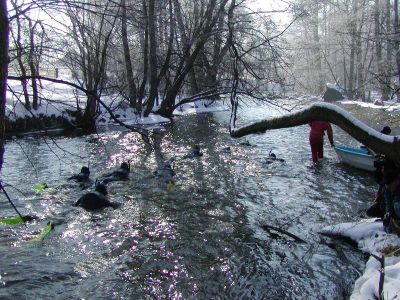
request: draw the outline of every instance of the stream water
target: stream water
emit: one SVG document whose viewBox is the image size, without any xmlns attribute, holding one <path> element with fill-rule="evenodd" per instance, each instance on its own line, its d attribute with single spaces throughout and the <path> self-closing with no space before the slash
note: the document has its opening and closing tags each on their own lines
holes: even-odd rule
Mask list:
<svg viewBox="0 0 400 300">
<path fill-rule="evenodd" d="M 38 215 L 41 219 L 26 226 L 0 226 L 0 299 L 348 299 L 352 289 L 352 284 L 364 267 L 364 256 L 345 242 L 331 240 L 317 233 L 322 226 L 357 220 L 373 197 L 375 185 L 371 174 L 341 164 L 326 141 L 325 148 L 325 161 L 318 167 L 312 166 L 308 140 L 308 126 L 269 131 L 261 135 L 251 135 L 246 138 L 253 146 L 239 145 L 245 139 L 231 139 L 228 132 L 229 111 L 209 114 L 184 116 L 175 119 L 174 125 L 155 129 L 151 135 L 157 140 L 155 150 L 151 151 L 137 134 L 114 129 L 84 137 L 27 138 L 7 142 L 2 178 L 10 195 L 22 213 Z M 89 212 L 72 205 L 84 193 L 78 185 L 65 179 L 89 163 L 93 180 L 113 167 L 129 159 L 131 164 L 130 180 L 123 182 L 114 182 L 107 185 L 111 201 L 123 203 L 119 209 Z M 175 157 L 175 191 L 167 190 L 163 181 L 152 174 L 167 159 Z M 243 123 L 270 115 L 267 107 L 251 107 L 238 122 Z M 54 231 L 40 243 L 28 240 L 49 222 L 56 224 Z M 261 229 L 262 223 L 279 227 L 304 239 L 307 243 L 299 243 L 284 234 Z M 0 217 L 16 215 L 3 194 L 0 199 Z M 347 134 L 334 126 L 335 143 L 355 143 Z M 194 144 L 200 145 L 204 154 L 201 158 L 182 159 Z M 270 151 L 286 161 L 263 167 L 262 162 Z M 49 188 L 37 193 L 31 187 L 46 182 Z M 231 147 L 231 153 L 220 151 L 227 146 Z"/>
</svg>

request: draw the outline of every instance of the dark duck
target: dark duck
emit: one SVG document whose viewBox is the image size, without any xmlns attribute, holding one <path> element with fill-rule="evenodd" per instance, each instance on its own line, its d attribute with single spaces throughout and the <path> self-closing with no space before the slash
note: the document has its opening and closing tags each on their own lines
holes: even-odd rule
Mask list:
<svg viewBox="0 0 400 300">
<path fill-rule="evenodd" d="M 253 145 L 248 141 L 247 140 L 245 141 L 240 143 L 240 145 L 250 147 Z"/>
<path fill-rule="evenodd" d="M 116 208 L 121 204 L 117 203 L 113 203 L 108 200 L 106 196 L 107 196 L 107 189 L 105 185 L 100 183 L 99 182 L 96 186 L 95 190 L 96 191 L 87 193 L 78 199 L 74 206 L 78 206 L 82 207 L 87 210 L 96 210 L 108 207 Z"/>
<path fill-rule="evenodd" d="M 231 153 L 231 149 L 230 146 L 228 146 L 223 148 L 222 147 L 221 152 L 226 153 Z"/>
<path fill-rule="evenodd" d="M 121 181 L 128 180 L 130 171 L 130 166 L 128 163 L 124 162 L 122 163 L 121 163 L 120 167 L 113 171 L 109 173 L 104 175 L 103 178 L 102 183 L 105 184 L 115 181 Z"/>
<path fill-rule="evenodd" d="M 262 164 L 263 167 L 266 167 L 271 164 L 277 161 L 280 162 L 285 162 L 285 160 L 281 158 L 277 158 L 277 157 L 274 153 L 270 152 L 267 158 L 265 158 L 265 160 Z"/>
<path fill-rule="evenodd" d="M 85 182 L 89 181 L 89 179 L 90 171 L 88 167 L 84 166 L 81 169 L 80 173 L 74 175 L 68 178 L 68 180 L 73 180 L 77 182 Z"/>
<path fill-rule="evenodd" d="M 175 174 L 172 164 L 173 160 L 171 161 L 169 161 L 165 162 L 163 167 L 153 172 L 154 175 L 157 176 L 166 178 L 173 177 Z"/>
<path fill-rule="evenodd" d="M 199 145 L 195 145 L 190 152 L 186 154 L 183 158 L 192 158 L 199 157 L 203 156 L 203 154 L 200 150 L 200 146 Z"/>
</svg>

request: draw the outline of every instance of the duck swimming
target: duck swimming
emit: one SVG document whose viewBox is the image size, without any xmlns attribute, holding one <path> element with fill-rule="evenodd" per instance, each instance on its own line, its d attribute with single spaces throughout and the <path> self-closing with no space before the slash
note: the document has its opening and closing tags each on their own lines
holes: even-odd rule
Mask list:
<svg viewBox="0 0 400 300">
<path fill-rule="evenodd" d="M 102 183 L 105 184 L 115 181 L 121 181 L 128 180 L 130 171 L 130 166 L 128 163 L 124 162 L 122 163 L 121 163 L 120 167 L 113 171 L 109 173 L 104 175 L 103 178 Z"/>
<path fill-rule="evenodd" d="M 230 146 L 228 146 L 223 148 L 222 147 L 221 152 L 226 153 L 231 153 L 231 149 Z"/>
<path fill-rule="evenodd" d="M 120 206 L 120 204 L 118 203 L 113 203 L 108 200 L 106 196 L 107 196 L 107 189 L 105 185 L 101 183 L 97 183 L 94 192 L 90 192 L 86 194 L 79 198 L 77 202 L 73 205 L 82 207 L 87 210 L 96 210 L 108 207 L 116 208 Z"/>
<path fill-rule="evenodd" d="M 194 145 L 191 151 L 184 156 L 183 158 L 190 158 L 199 157 L 203 156 L 203 154 L 200 150 L 200 146 L 198 145 Z"/>
<path fill-rule="evenodd" d="M 250 142 L 246 140 L 246 141 L 240 143 L 240 145 L 250 147 L 253 145 L 251 144 L 250 143 Z"/>
<path fill-rule="evenodd" d="M 164 177 L 173 177 L 175 174 L 174 170 L 170 161 L 166 161 L 168 162 L 165 162 L 163 167 L 160 169 L 153 172 L 153 173 L 155 176 Z"/>
<path fill-rule="evenodd" d="M 271 164 L 275 162 L 275 161 L 284 162 L 285 162 L 285 160 L 280 158 L 277 158 L 275 154 L 271 152 L 270 151 L 269 155 L 262 164 L 263 167 L 266 167 Z"/>
<path fill-rule="evenodd" d="M 90 171 L 88 167 L 84 166 L 81 169 L 80 173 L 74 175 L 68 178 L 68 180 L 75 180 L 77 182 L 85 182 L 89 181 L 89 179 Z"/>
</svg>

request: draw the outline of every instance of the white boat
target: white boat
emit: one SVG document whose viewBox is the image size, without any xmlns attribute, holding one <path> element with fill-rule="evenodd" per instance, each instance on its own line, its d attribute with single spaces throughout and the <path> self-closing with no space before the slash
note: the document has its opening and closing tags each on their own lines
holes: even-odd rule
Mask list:
<svg viewBox="0 0 400 300">
<path fill-rule="evenodd" d="M 367 150 L 354 148 L 343 146 L 335 146 L 334 148 L 340 160 L 344 163 L 357 168 L 369 171 L 375 171 L 374 162 L 374 156 L 370 154 Z"/>
</svg>

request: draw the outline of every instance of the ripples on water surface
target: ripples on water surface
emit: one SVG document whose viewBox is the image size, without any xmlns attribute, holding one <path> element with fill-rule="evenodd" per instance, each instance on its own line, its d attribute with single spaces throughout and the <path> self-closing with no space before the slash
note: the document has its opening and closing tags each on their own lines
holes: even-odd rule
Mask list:
<svg viewBox="0 0 400 300">
<path fill-rule="evenodd" d="M 355 220 L 371 199 L 375 186 L 371 174 L 349 168 L 339 163 L 333 150 L 326 146 L 326 158 L 321 167 L 311 167 L 307 126 L 272 131 L 247 137 L 253 147 L 240 146 L 243 139 L 231 139 L 228 134 L 229 112 L 177 118 L 175 126 L 157 129 L 153 135 L 156 139 L 156 151 L 150 151 L 136 134 L 118 131 L 107 132 L 84 137 L 45 139 L 32 138 L 10 141 L 6 147 L 6 159 L 2 176 L 3 180 L 19 188 L 24 195 L 9 187 L 8 191 L 23 214 L 37 214 L 40 220 L 25 227 L 0 227 L 0 299 L 139 299 L 143 298 L 170 299 L 343 299 L 348 297 L 352 283 L 363 268 L 363 256 L 346 244 L 330 241 L 317 233 L 321 226 Z M 66 178 L 90 161 L 92 179 L 128 158 L 133 166 L 129 181 L 109 183 L 109 196 L 112 201 L 123 203 L 123 207 L 93 213 L 71 206 L 83 192 Z M 175 163 L 176 191 L 167 191 L 162 180 L 153 177 L 152 173 L 163 161 L 174 156 L 178 159 Z M 260 224 L 280 226 L 306 240 L 308 244 L 300 244 L 283 235 L 273 237 L 261 228 Z M 50 220 L 56 224 L 55 230 L 40 244 L 25 241 Z M 286 161 L 263 169 L 261 163 L 271 150 Z M 181 159 L 194 143 L 203 148 L 204 156 L 198 159 Z M 3 195 L 0 204 L 1 217 L 15 215 Z M 336 143 L 354 142 L 338 128 L 334 128 Z M 261 118 L 266 108 L 253 110 L 243 122 Z M 44 181 L 51 187 L 38 194 L 32 191 L 32 187 Z M 221 148 L 231 146 L 232 153 L 222 153 Z"/>
</svg>

